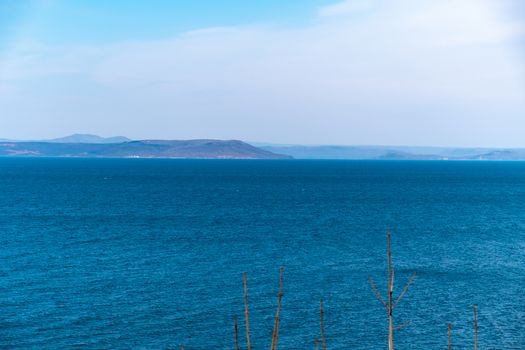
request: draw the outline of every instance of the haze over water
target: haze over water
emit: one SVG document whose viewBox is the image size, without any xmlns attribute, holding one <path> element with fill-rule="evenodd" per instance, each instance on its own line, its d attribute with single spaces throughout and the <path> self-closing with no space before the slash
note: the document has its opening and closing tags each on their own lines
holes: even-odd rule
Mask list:
<svg viewBox="0 0 525 350">
<path fill-rule="evenodd" d="M 277 300 L 279 266 L 285 267 L 279 346 L 283 349 L 312 349 L 319 329 L 318 300 L 324 298 L 327 344 L 329 349 L 386 349 L 387 325 L 386 312 L 366 283 L 370 274 L 382 292 L 386 293 L 386 228 L 392 230 L 397 295 L 414 270 L 419 275 L 396 311 L 398 324 L 411 321 L 410 326 L 395 333 L 396 349 L 445 349 L 448 322 L 452 323 L 455 349 L 472 348 L 472 304 L 479 304 L 480 349 L 524 349 L 525 341 L 522 293 L 525 279 L 525 163 L 518 162 L 278 161 L 105 159 L 70 159 L 2 158 L 0 168 L 0 348 L 64 349 L 69 348 L 162 349 L 179 347 L 182 342 L 187 349 L 233 349 L 233 316 L 240 319 L 241 344 L 244 348 L 242 272 L 248 271 L 251 328 L 253 349 L 269 348 Z"/>
</svg>

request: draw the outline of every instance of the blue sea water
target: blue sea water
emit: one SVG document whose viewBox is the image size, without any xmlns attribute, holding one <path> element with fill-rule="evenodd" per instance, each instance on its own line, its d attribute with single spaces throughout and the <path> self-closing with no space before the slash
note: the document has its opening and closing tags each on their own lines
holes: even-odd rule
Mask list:
<svg viewBox="0 0 525 350">
<path fill-rule="evenodd" d="M 525 349 L 525 163 L 516 162 L 280 161 L 2 158 L 0 164 L 0 349 L 178 349 L 234 349 L 233 317 L 239 317 L 241 349 L 245 349 L 243 310 L 243 271 L 248 273 L 252 349 L 269 349 L 276 308 L 280 266 L 285 266 L 279 349 L 314 349 L 319 332 L 319 299 L 324 299 L 327 349 L 386 349 L 387 313 L 367 285 L 367 276 L 371 274 L 382 293 L 386 292 L 386 231 L 391 227 L 397 295 L 414 270 L 419 275 L 395 311 L 396 324 L 411 323 L 395 333 L 396 349 L 445 349 L 447 342 L 447 323 L 452 323 L 454 349 L 473 348 L 472 304 L 478 304 L 480 349 Z"/>
</svg>

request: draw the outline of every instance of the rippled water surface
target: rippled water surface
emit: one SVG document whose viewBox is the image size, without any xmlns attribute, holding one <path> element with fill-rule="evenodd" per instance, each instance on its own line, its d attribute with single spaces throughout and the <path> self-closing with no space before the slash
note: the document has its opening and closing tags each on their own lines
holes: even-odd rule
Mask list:
<svg viewBox="0 0 525 350">
<path fill-rule="evenodd" d="M 366 283 L 370 274 L 383 292 L 386 284 L 386 230 L 392 228 L 397 295 L 413 270 L 419 272 L 415 282 L 396 310 L 396 323 L 410 322 L 409 326 L 396 332 L 396 349 L 446 349 L 448 321 L 452 323 L 455 349 L 472 349 L 472 304 L 478 304 L 480 349 L 525 349 L 525 162 L 434 162 L 151 160 L 0 158 L 0 348 L 12 349 L 155 349 L 178 348 L 183 342 L 186 349 L 234 349 L 233 316 L 239 317 L 241 348 L 245 348 L 242 273 L 248 271 L 252 349 L 269 349 L 277 301 L 279 265 L 285 267 L 279 349 L 313 349 L 319 332 L 318 300 L 324 298 L 327 349 L 386 349 L 386 312 Z"/>
</svg>

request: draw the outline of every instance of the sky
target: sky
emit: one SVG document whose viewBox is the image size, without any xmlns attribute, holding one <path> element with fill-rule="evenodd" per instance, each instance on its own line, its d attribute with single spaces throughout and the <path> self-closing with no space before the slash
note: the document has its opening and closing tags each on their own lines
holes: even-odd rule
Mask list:
<svg viewBox="0 0 525 350">
<path fill-rule="evenodd" d="M 150 0 L 0 0 L 0 138 L 25 139 L 52 138 L 74 133 L 91 133 L 106 136 L 122 135 L 135 139 L 179 139 L 212 138 L 286 144 L 391 145 L 477 147 L 525 147 L 525 2 L 521 0 L 228 0 Z"/>
</svg>

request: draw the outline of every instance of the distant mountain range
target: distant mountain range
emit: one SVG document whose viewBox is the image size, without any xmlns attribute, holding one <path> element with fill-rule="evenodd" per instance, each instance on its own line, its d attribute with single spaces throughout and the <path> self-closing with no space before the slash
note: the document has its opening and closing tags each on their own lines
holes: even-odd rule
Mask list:
<svg viewBox="0 0 525 350">
<path fill-rule="evenodd" d="M 391 146 L 348 146 L 326 145 L 313 146 L 299 145 L 281 145 L 256 143 L 250 144 L 236 140 L 213 140 L 209 139 L 189 140 L 131 140 L 122 136 L 111 137 L 107 138 L 89 134 L 75 134 L 68 136 L 49 140 L 31 141 L 24 141 L 0 139 L 0 156 L 36 156 L 59 157 L 108 157 L 131 158 L 172 158 L 281 159 L 291 158 L 302 159 L 337 159 L 360 160 L 525 160 L 525 148 L 508 149 L 504 148 L 451 148 L 429 147 Z"/>
<path fill-rule="evenodd" d="M 0 142 L 38 142 L 61 143 L 87 143 L 96 144 L 119 143 L 132 141 L 126 137 L 122 136 L 108 137 L 106 138 L 91 134 L 75 134 L 64 137 L 46 140 L 26 140 L 22 141 L 20 140 L 0 139 Z"/>
<path fill-rule="evenodd" d="M 291 158 L 290 156 L 277 154 L 253 146 L 244 142 L 235 140 L 187 140 L 181 141 L 159 140 L 150 140 L 130 141 L 115 143 L 108 143 L 108 139 L 97 139 L 99 143 L 71 142 L 65 142 L 73 140 L 87 140 L 83 137 L 65 137 L 63 141 L 51 140 L 44 142 L 26 142 L 6 141 L 0 142 L 0 156 L 24 156 L 57 157 L 79 157 L 120 158 L 200 158 L 223 159 L 282 159 Z"/>
<path fill-rule="evenodd" d="M 469 148 L 451 148 L 429 147 L 391 146 L 337 146 L 323 145 L 315 146 L 293 145 L 278 145 L 254 143 L 257 146 L 268 151 L 282 154 L 286 154 L 298 159 L 333 159 L 366 160 L 525 160 L 525 149 Z"/>
<path fill-rule="evenodd" d="M 122 136 L 109 137 L 105 138 L 97 135 L 87 134 L 75 134 L 68 136 L 49 140 L 49 142 L 60 143 L 87 143 L 98 144 L 119 143 L 128 142 L 132 140 L 126 137 Z"/>
</svg>

